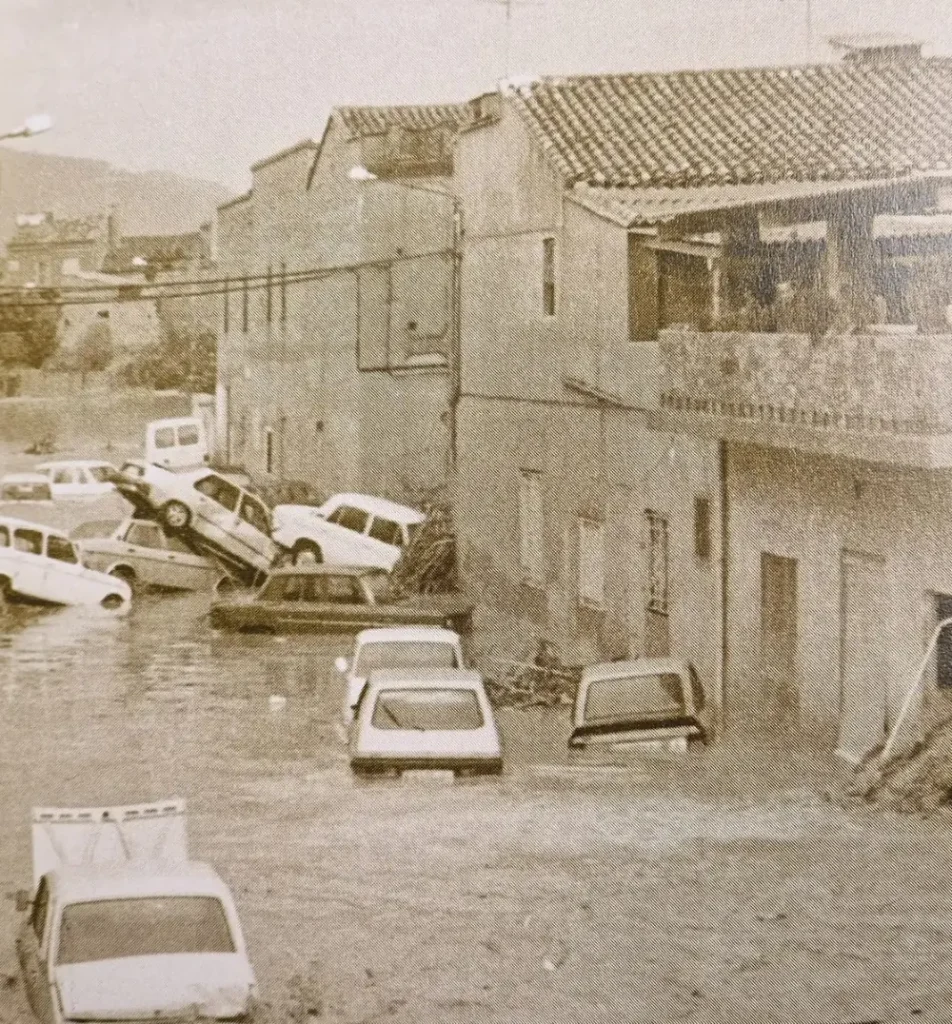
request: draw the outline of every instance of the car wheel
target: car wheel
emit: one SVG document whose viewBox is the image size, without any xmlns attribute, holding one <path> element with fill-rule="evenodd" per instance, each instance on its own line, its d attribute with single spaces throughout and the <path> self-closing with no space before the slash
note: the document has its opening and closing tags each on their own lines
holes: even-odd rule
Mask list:
<svg viewBox="0 0 952 1024">
<path fill-rule="evenodd" d="M 217 581 L 213 589 L 216 596 L 222 597 L 230 595 L 236 590 L 236 582 L 228 576 L 224 576 Z"/>
<path fill-rule="evenodd" d="M 191 520 L 191 513 L 187 506 L 181 502 L 177 501 L 169 501 L 162 508 L 160 512 L 162 521 L 169 529 L 176 530 L 182 530 L 188 527 Z"/>
<path fill-rule="evenodd" d="M 292 552 L 293 562 L 294 566 L 302 565 L 320 564 L 323 560 L 322 551 L 318 545 L 309 541 L 298 541 L 295 545 Z"/>
<path fill-rule="evenodd" d="M 109 575 L 110 575 L 127 583 L 132 588 L 136 582 L 136 574 L 129 566 L 118 566 L 110 570 Z"/>
<path fill-rule="evenodd" d="M 121 607 L 124 603 L 124 598 L 119 594 L 114 593 L 106 596 L 101 602 L 101 607 L 107 610 L 115 610 Z"/>
</svg>

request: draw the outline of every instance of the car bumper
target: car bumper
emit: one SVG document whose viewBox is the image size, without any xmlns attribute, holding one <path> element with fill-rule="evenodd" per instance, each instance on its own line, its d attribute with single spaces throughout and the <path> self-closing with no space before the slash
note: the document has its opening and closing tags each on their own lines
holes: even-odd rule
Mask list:
<svg viewBox="0 0 952 1024">
<path fill-rule="evenodd" d="M 427 757 L 423 756 L 357 755 L 352 757 L 350 763 L 353 771 L 363 774 L 383 774 L 408 771 L 432 770 L 468 774 L 499 775 L 502 771 L 502 756 L 484 757 Z"/>
</svg>

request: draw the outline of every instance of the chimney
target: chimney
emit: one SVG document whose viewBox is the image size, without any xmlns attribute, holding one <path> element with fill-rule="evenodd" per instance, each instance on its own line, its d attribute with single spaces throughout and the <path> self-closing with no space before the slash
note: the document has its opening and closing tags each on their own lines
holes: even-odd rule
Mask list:
<svg viewBox="0 0 952 1024">
<path fill-rule="evenodd" d="M 857 65 L 910 64 L 922 60 L 923 42 L 910 37 L 885 33 L 873 33 L 864 35 L 831 37 L 828 41 L 833 48 L 842 51 L 843 62 Z"/>
</svg>

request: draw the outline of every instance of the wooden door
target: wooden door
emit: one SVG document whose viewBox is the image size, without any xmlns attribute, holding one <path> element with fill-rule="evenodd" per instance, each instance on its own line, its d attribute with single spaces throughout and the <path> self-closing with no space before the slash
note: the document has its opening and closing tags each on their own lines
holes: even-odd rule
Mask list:
<svg viewBox="0 0 952 1024">
<path fill-rule="evenodd" d="M 794 720 L 797 714 L 799 689 L 798 666 L 797 560 L 764 552 L 761 557 L 761 675 L 764 699 L 765 725 L 786 724 Z"/>
</svg>

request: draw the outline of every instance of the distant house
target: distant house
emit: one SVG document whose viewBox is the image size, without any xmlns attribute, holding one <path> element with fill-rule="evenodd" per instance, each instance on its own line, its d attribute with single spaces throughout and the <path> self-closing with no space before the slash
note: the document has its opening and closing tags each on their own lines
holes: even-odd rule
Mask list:
<svg viewBox="0 0 952 1024">
<path fill-rule="evenodd" d="M 15 286 L 56 287 L 61 284 L 64 266 L 77 267 L 86 271 L 101 271 L 111 247 L 116 241 L 115 224 L 107 215 L 96 215 L 78 218 L 57 219 L 51 213 L 27 214 L 17 215 L 15 234 L 7 243 L 7 252 L 3 278 L 4 284 Z"/>
<path fill-rule="evenodd" d="M 254 472 L 306 479 L 324 491 L 357 488 L 408 498 L 446 480 L 448 450 L 448 356 L 452 338 L 453 206 L 450 196 L 453 141 L 466 110 L 460 106 L 340 107 L 331 114 L 320 141 L 307 140 L 255 163 L 251 191 L 218 208 L 219 274 L 229 279 L 221 309 L 218 358 L 218 435 L 227 438 L 227 458 Z M 353 181 L 354 167 L 377 176 L 377 180 Z"/>
</svg>

